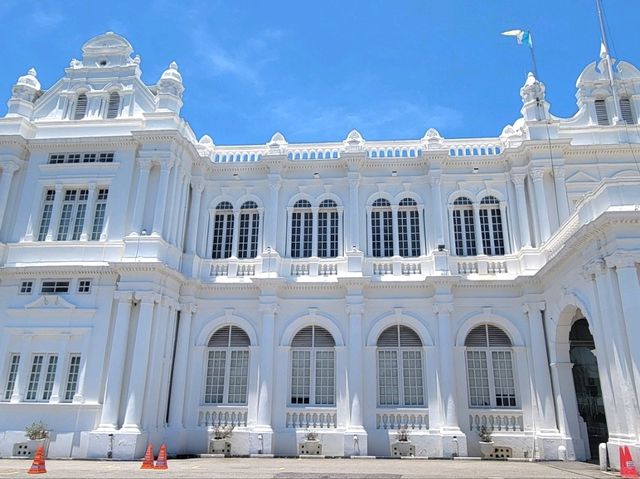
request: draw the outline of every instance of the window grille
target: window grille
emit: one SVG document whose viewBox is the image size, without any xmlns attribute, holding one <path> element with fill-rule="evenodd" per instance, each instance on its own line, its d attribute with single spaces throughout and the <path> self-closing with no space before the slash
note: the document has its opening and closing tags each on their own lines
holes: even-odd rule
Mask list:
<svg viewBox="0 0 640 479">
<path fill-rule="evenodd" d="M 298 332 L 292 340 L 291 365 L 291 405 L 298 405 L 312 404 L 326 406 L 335 406 L 335 342 L 332 335 L 323 328 L 313 325 L 304 328 Z"/>
<path fill-rule="evenodd" d="M 82 93 L 77 96 L 73 118 L 74 120 L 78 120 L 82 119 L 86 116 L 87 106 L 88 102 L 86 93 Z"/>
<path fill-rule="evenodd" d="M 260 218 L 256 203 L 252 201 L 248 201 L 241 206 L 238 245 L 238 258 L 254 258 L 257 256 L 259 229 L 259 224 Z"/>
<path fill-rule="evenodd" d="M 378 339 L 378 402 L 380 406 L 424 406 L 424 382 L 422 362 L 422 342 L 414 330 L 406 326 L 396 325 L 388 328 L 381 333 Z"/>
<path fill-rule="evenodd" d="M 64 196 L 56 240 L 60 241 L 69 240 L 79 240 L 81 235 L 85 216 L 88 196 L 88 190 L 84 189 L 72 189 L 64 191 Z"/>
<path fill-rule="evenodd" d="M 87 279 L 82 279 L 78 281 L 78 285 L 77 292 L 80 293 L 90 293 L 91 289 L 91 280 Z"/>
<path fill-rule="evenodd" d="M 85 153 L 53 153 L 49 155 L 48 164 L 61 164 L 80 163 L 113 162 L 114 158 L 114 152 L 102 152 L 98 153 L 94 152 L 87 152 Z"/>
<path fill-rule="evenodd" d="M 57 365 L 57 355 L 36 354 L 33 357 L 25 399 L 27 401 L 48 401 L 51 396 Z"/>
<path fill-rule="evenodd" d="M 74 354 L 70 356 L 69 365 L 65 390 L 64 401 L 72 401 L 75 394 L 77 390 L 79 374 L 80 366 L 80 355 Z"/>
<path fill-rule="evenodd" d="M 15 386 L 20 360 L 20 354 L 12 354 L 10 360 L 6 383 L 3 398 L 6 401 L 10 400 Z"/>
<path fill-rule="evenodd" d="M 339 217 L 336 202 L 332 200 L 325 200 L 320 203 L 318 215 L 318 257 L 325 258 L 332 258 L 338 256 Z"/>
<path fill-rule="evenodd" d="M 371 214 L 372 256 L 377 257 L 388 257 L 393 256 L 393 222 L 391 206 L 389 201 L 385 199 L 378 199 L 373 202 Z"/>
<path fill-rule="evenodd" d="M 488 196 L 482 199 L 479 210 L 481 233 L 484 254 L 489 255 L 505 255 L 502 219 L 498 200 L 492 196 Z"/>
<path fill-rule="evenodd" d="M 217 330 L 211 337 L 208 344 L 209 348 L 204 402 L 211 404 L 246 404 L 247 396 L 249 361 L 249 353 L 250 339 L 244 330 L 235 326 L 226 326 Z"/>
<path fill-rule="evenodd" d="M 305 258 L 312 256 L 313 215 L 311 209 L 311 204 L 306 200 L 299 200 L 294 204 L 293 208 L 291 224 L 291 257 L 296 258 Z"/>
<path fill-rule="evenodd" d="M 517 407 L 513 362 L 511 348 L 512 344 L 509 338 L 503 330 L 495 326 L 485 324 L 478 326 L 470 331 L 465 339 L 467 376 L 468 381 L 469 403 L 471 407 Z"/>
<path fill-rule="evenodd" d="M 93 241 L 99 241 L 104 230 L 105 219 L 107 202 L 109 190 L 108 188 L 103 188 L 98 190 L 96 201 L 93 224 L 90 239 Z"/>
<path fill-rule="evenodd" d="M 113 119 L 117 117 L 119 113 L 120 107 L 120 95 L 116 92 L 112 92 L 109 96 L 107 108 L 106 119 Z"/>
<path fill-rule="evenodd" d="M 398 226 L 399 248 L 399 255 L 403 257 L 417 257 L 421 255 L 420 238 L 420 233 L 419 214 L 416 201 L 410 198 L 406 198 L 400 201 L 398 213 Z"/>
<path fill-rule="evenodd" d="M 33 281 L 22 281 L 20 288 L 20 294 L 31 294 L 32 292 L 33 285 Z"/>
<path fill-rule="evenodd" d="M 598 125 L 609 125 L 609 120 L 606 102 L 604 99 L 599 99 L 594 101 L 595 105 L 596 117 Z"/>
<path fill-rule="evenodd" d="M 48 233 L 51 221 L 52 212 L 55 198 L 55 190 L 50 189 L 46 191 L 43 207 L 39 231 L 38 236 L 38 241 L 44 241 Z"/>
<path fill-rule="evenodd" d="M 233 207 L 230 203 L 225 201 L 220 203 L 216 208 L 214 218 L 212 258 L 217 259 L 229 258 L 232 254 L 232 248 L 234 221 Z"/>
<path fill-rule="evenodd" d="M 69 292 L 69 281 L 52 280 L 50 281 L 42 281 L 41 294 L 63 294 Z"/>
<path fill-rule="evenodd" d="M 476 256 L 476 246 L 475 231 L 472 202 L 467 197 L 462 197 L 454 200 L 452 215 L 456 256 Z"/>
<path fill-rule="evenodd" d="M 631 103 L 629 98 L 621 98 L 619 101 L 622 119 L 625 123 L 630 125 L 635 123 L 632 108 Z"/>
</svg>

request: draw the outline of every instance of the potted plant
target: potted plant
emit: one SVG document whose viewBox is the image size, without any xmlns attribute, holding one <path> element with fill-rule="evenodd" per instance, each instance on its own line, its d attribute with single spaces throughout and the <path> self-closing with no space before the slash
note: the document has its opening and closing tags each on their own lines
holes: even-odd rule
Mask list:
<svg viewBox="0 0 640 479">
<path fill-rule="evenodd" d="M 49 437 L 49 433 L 48 426 L 41 421 L 37 421 L 28 426 L 25 427 L 25 436 L 29 439 L 26 442 L 14 444 L 13 456 L 32 457 L 40 446 L 45 446 L 46 451 L 46 442 Z"/>
<path fill-rule="evenodd" d="M 213 439 L 210 439 L 209 444 L 209 453 L 214 454 L 223 454 L 227 456 L 231 454 L 231 443 L 228 439 L 232 436 L 234 426 L 217 426 L 212 430 Z"/>
<path fill-rule="evenodd" d="M 412 444 L 409 437 L 409 432 L 406 428 L 402 428 L 396 431 L 396 441 L 391 444 L 391 453 L 392 457 L 415 456 L 415 445 Z"/>
<path fill-rule="evenodd" d="M 313 455 L 318 456 L 322 454 L 322 445 L 320 442 L 318 433 L 313 431 L 307 431 L 305 434 L 305 438 L 303 442 L 299 444 L 299 455 Z"/>
<path fill-rule="evenodd" d="M 482 425 L 478 433 L 479 439 L 480 450 L 483 458 L 491 458 L 495 451 L 495 448 L 493 440 L 491 431 L 484 425 Z"/>
</svg>

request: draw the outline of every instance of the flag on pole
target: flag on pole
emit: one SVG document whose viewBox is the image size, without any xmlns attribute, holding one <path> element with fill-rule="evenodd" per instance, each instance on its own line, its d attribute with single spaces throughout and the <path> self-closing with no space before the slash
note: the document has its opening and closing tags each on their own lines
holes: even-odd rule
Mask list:
<svg viewBox="0 0 640 479">
<path fill-rule="evenodd" d="M 502 32 L 502 35 L 516 37 L 517 43 L 520 45 L 525 44 L 532 48 L 533 46 L 532 36 L 530 32 L 523 30 L 518 29 Z"/>
</svg>

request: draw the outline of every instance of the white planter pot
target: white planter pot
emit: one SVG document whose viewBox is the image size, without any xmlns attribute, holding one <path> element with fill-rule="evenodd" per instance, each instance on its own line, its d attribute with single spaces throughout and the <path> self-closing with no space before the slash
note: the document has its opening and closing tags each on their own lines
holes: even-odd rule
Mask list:
<svg viewBox="0 0 640 479">
<path fill-rule="evenodd" d="M 482 456 L 482 458 L 490 458 L 495 452 L 495 447 L 494 442 L 484 442 L 480 441 L 479 443 Z"/>
<path fill-rule="evenodd" d="M 409 441 L 398 441 L 391 444 L 391 457 L 402 457 L 415 456 L 415 446 Z"/>
<path fill-rule="evenodd" d="M 12 455 L 17 457 L 21 457 L 30 458 L 34 457 L 36 452 L 38 448 L 45 445 L 46 439 L 39 439 L 37 440 L 27 440 L 23 442 L 19 443 L 14 443 L 13 448 Z"/>
<path fill-rule="evenodd" d="M 209 443 L 209 454 L 218 454 L 231 455 L 231 442 L 225 439 L 212 439 Z"/>
<path fill-rule="evenodd" d="M 322 455 L 322 444 L 317 440 L 306 440 L 300 444 L 298 449 L 299 455 Z"/>
</svg>

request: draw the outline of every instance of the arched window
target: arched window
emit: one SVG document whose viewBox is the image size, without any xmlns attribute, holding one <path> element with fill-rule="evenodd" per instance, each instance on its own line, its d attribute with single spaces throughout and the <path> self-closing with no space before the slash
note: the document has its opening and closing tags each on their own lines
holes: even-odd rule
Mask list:
<svg viewBox="0 0 640 479">
<path fill-rule="evenodd" d="M 317 256 L 323 258 L 332 258 L 338 256 L 339 226 L 339 216 L 336 202 L 332 200 L 325 200 L 320 203 L 318 214 L 318 235 Z"/>
<path fill-rule="evenodd" d="M 310 203 L 306 200 L 299 200 L 294 204 L 293 209 L 291 223 L 291 257 L 296 258 L 305 258 L 312 256 L 312 245 L 313 217 Z"/>
<path fill-rule="evenodd" d="M 416 201 L 410 198 L 406 198 L 400 201 L 398 213 L 398 227 L 399 249 L 399 255 L 403 257 L 415 257 L 420 256 L 421 252 L 420 241 L 420 230 L 419 213 Z"/>
<path fill-rule="evenodd" d="M 231 204 L 225 201 L 220 203 L 216 208 L 214 218 L 213 238 L 212 259 L 218 259 L 229 258 L 232 254 L 234 219 L 233 208 Z"/>
<path fill-rule="evenodd" d="M 217 330 L 211 337 L 208 344 L 207 371 L 205 383 L 204 404 L 247 404 L 247 393 L 249 362 L 249 353 L 250 339 L 243 329 L 235 326 L 226 326 Z"/>
<path fill-rule="evenodd" d="M 331 334 L 323 328 L 314 325 L 303 328 L 293 338 L 291 346 L 291 394 L 290 401 L 292 405 L 314 405 L 331 406 L 335 405 L 335 341 Z"/>
<path fill-rule="evenodd" d="M 117 117 L 120 111 L 120 95 L 116 92 L 112 92 L 109 96 L 107 107 L 106 116 L 107 119 L 113 119 Z"/>
<path fill-rule="evenodd" d="M 392 212 L 390 202 L 385 199 L 376 199 L 372 205 L 371 218 L 372 254 L 375 257 L 388 257 L 393 256 L 393 227 Z"/>
<path fill-rule="evenodd" d="M 619 103 L 622 119 L 626 124 L 635 124 L 634 117 L 631 102 L 629 98 L 620 98 Z"/>
<path fill-rule="evenodd" d="M 455 246 L 456 256 L 476 256 L 476 244 L 474 222 L 472 202 L 467 197 L 461 197 L 454 201 L 452 214 L 453 218 L 453 226 Z"/>
<path fill-rule="evenodd" d="M 607 108 L 605 99 L 598 99 L 594 101 L 597 124 L 600 125 L 609 125 L 609 120 Z"/>
<path fill-rule="evenodd" d="M 87 96 L 84 92 L 77 95 L 73 116 L 73 120 L 78 120 L 82 119 L 86 116 L 87 106 Z"/>
<path fill-rule="evenodd" d="M 493 196 L 487 196 L 482 199 L 480 204 L 479 213 L 482 242 L 483 252 L 487 255 L 505 255 L 502 219 L 499 201 Z"/>
<path fill-rule="evenodd" d="M 257 256 L 259 227 L 260 219 L 257 204 L 253 201 L 246 201 L 241 207 L 239 222 L 238 254 L 238 258 L 254 258 Z"/>
<path fill-rule="evenodd" d="M 513 369 L 512 344 L 509 338 L 503 330 L 495 326 L 484 324 L 471 329 L 465 340 L 469 401 L 470 407 L 516 407 L 516 393 Z"/>
<path fill-rule="evenodd" d="M 378 349 L 378 402 L 380 406 L 424 406 L 424 386 L 422 360 L 422 343 L 416 332 L 407 326 L 396 325 L 388 328 L 382 332 L 378 339 L 377 345 Z"/>
</svg>

